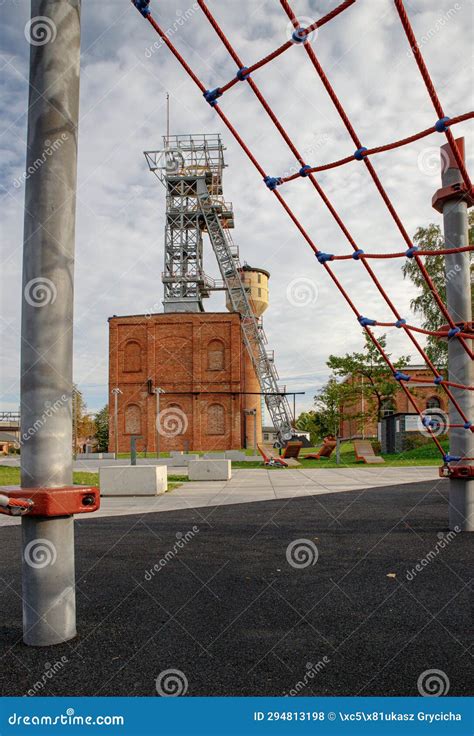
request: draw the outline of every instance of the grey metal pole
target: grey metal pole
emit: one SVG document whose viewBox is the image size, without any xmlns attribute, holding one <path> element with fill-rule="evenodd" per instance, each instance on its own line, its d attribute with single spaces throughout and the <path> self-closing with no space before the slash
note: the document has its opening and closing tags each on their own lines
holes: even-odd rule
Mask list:
<svg viewBox="0 0 474 736">
<path fill-rule="evenodd" d="M 72 484 L 72 344 L 75 210 L 80 43 L 80 0 L 31 0 L 31 21 L 24 30 L 31 43 L 25 200 L 21 356 L 21 482 L 23 488 L 55 488 Z M 22 517 L 23 635 L 25 643 L 34 646 L 46 646 L 66 641 L 76 636 L 73 517 L 26 517 Z"/>
<path fill-rule="evenodd" d="M 445 255 L 446 287 L 447 309 L 455 322 L 468 322 L 472 320 L 472 305 L 469 252 Z M 457 527 L 464 531 L 474 531 L 474 479 L 450 479 L 449 500 L 449 525 L 451 530 Z M 445 243 L 447 248 L 468 246 L 468 220 L 467 203 L 454 191 L 453 197 L 446 200 L 442 207 L 444 225 Z M 448 372 L 450 380 L 471 387 L 474 383 L 473 362 L 463 347 L 455 337 L 448 342 Z M 462 428 L 452 428 L 449 433 L 450 439 L 450 454 L 463 457 L 474 457 L 474 433 Z M 442 186 L 447 187 L 462 181 L 461 175 L 448 143 L 441 148 L 442 171 Z M 472 391 L 452 388 L 453 394 L 469 420 L 474 420 L 474 397 Z M 450 401 L 449 414 L 450 424 L 459 424 L 463 421 Z M 458 139 L 459 148 L 464 152 L 464 139 Z M 462 460 L 459 464 L 473 464 Z"/>
<path fill-rule="evenodd" d="M 254 413 L 254 424 L 253 428 L 254 432 L 254 440 L 253 444 L 254 454 L 257 454 L 257 411 L 255 408 Z"/>
<path fill-rule="evenodd" d="M 154 390 L 156 397 L 156 457 L 159 458 L 160 454 L 160 394 L 165 392 L 165 390 L 157 386 Z"/>
<path fill-rule="evenodd" d="M 118 456 L 118 397 L 122 392 L 119 387 L 112 389 L 112 393 L 114 396 L 114 459 L 117 460 Z"/>
</svg>

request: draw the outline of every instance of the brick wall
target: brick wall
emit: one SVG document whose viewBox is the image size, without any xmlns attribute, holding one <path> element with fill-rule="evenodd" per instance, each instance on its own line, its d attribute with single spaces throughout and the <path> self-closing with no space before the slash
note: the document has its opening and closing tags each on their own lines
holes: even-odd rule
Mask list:
<svg viewBox="0 0 474 736">
<path fill-rule="evenodd" d="M 154 387 L 159 386 L 166 391 L 160 396 L 159 451 L 180 450 L 220 450 L 241 448 L 244 444 L 244 408 L 248 409 L 250 400 L 239 393 L 246 390 L 255 391 L 255 375 L 251 366 L 246 365 L 239 314 L 232 313 L 180 313 L 144 316 L 114 317 L 109 320 L 110 451 L 115 447 L 112 388 L 120 387 L 118 422 L 119 452 L 129 452 L 131 434 L 142 434 L 145 439 L 137 444 L 140 450 L 146 445 L 148 451 L 155 452 L 157 443 L 156 420 L 156 396 L 148 393 L 147 380 L 151 378 Z M 256 395 L 253 402 L 258 411 L 257 426 L 261 427 L 260 400 Z"/>
</svg>

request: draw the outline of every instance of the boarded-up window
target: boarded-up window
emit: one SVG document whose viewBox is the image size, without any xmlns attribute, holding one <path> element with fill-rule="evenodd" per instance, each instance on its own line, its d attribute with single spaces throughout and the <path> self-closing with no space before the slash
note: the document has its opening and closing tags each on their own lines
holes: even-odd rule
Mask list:
<svg viewBox="0 0 474 736">
<path fill-rule="evenodd" d="M 208 407 L 207 424 L 207 435 L 225 435 L 225 416 L 224 407 L 219 404 L 212 404 Z"/>
<path fill-rule="evenodd" d="M 125 409 L 125 434 L 141 434 L 141 414 L 140 407 L 136 404 L 129 404 Z"/>
<path fill-rule="evenodd" d="M 137 372 L 141 371 L 141 351 L 140 344 L 135 341 L 128 341 L 125 346 L 124 353 L 124 372 Z"/>
<path fill-rule="evenodd" d="M 208 370 L 223 370 L 225 366 L 224 365 L 225 360 L 224 355 L 224 344 L 219 340 L 212 340 L 208 345 Z"/>
</svg>

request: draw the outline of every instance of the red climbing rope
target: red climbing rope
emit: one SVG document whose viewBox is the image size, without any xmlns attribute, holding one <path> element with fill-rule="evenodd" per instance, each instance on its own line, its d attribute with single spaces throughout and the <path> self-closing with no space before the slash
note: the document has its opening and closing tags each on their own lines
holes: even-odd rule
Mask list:
<svg viewBox="0 0 474 736">
<path fill-rule="evenodd" d="M 345 110 L 307 39 L 310 32 L 326 23 L 354 4 L 356 0 L 347 0 L 307 28 L 301 28 L 287 0 L 279 0 L 294 27 L 293 38 L 252 66 L 246 67 L 203 0 L 197 2 L 238 67 L 237 76 L 224 86 L 208 91 L 149 12 L 149 0 L 131 0 L 149 22 L 195 83 L 244 151 L 308 244 L 346 301 L 373 343 L 382 356 L 409 401 L 422 420 L 424 416 L 406 385 L 411 378 L 396 370 L 385 350 L 370 328 L 375 325 L 402 328 L 433 373 L 434 380 L 416 378 L 413 382 L 441 386 L 464 422 L 460 427 L 473 431 L 473 427 L 450 388 L 472 389 L 444 379 L 413 334 L 415 332 L 458 340 L 470 357 L 474 354 L 466 341 L 473 336 L 455 324 L 440 296 L 420 256 L 444 255 L 474 250 L 471 246 L 463 248 L 447 248 L 431 251 L 415 248 L 368 156 L 401 147 L 435 132 L 445 132 L 458 163 L 461 156 L 455 145 L 450 126 L 474 117 L 474 113 L 466 113 L 451 119 L 445 117 L 418 47 L 401 0 L 394 0 L 410 42 L 418 51 L 415 56 L 439 118 L 435 125 L 416 134 L 390 144 L 370 149 L 363 147 Z M 298 43 L 302 45 L 358 150 L 351 156 L 317 168 L 308 166 L 250 75 L 256 70 Z M 358 246 L 314 175 L 315 173 L 346 164 L 354 160 L 363 161 L 378 191 L 408 247 L 406 252 L 388 254 L 365 254 Z M 284 178 L 269 177 L 217 103 L 219 97 L 240 81 L 246 81 L 301 166 L 299 174 Z M 394 258 L 403 256 L 414 259 L 442 313 L 448 322 L 448 330 L 429 331 L 409 325 L 401 316 L 367 261 L 371 258 Z M 307 177 L 335 220 L 353 249 L 353 255 L 338 256 L 321 252 L 276 187 L 299 176 Z M 329 265 L 332 260 L 359 260 L 396 318 L 396 323 L 383 323 L 363 317 Z M 426 428 L 445 460 L 449 462 L 439 441 L 428 424 Z M 464 164 L 461 170 L 467 189 L 472 189 Z"/>
</svg>

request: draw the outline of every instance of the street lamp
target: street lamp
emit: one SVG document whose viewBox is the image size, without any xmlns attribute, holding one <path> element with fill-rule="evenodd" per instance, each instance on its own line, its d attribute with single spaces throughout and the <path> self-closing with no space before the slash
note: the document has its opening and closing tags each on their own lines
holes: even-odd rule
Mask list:
<svg viewBox="0 0 474 736">
<path fill-rule="evenodd" d="M 160 394 L 167 392 L 161 387 L 155 387 L 153 390 L 156 396 L 156 455 L 159 459 L 159 447 L 160 425 Z"/>
<path fill-rule="evenodd" d="M 118 457 L 118 396 L 123 393 L 120 388 L 117 387 L 112 389 L 111 393 L 114 395 L 114 432 L 115 444 L 114 459 L 116 460 Z"/>
</svg>

